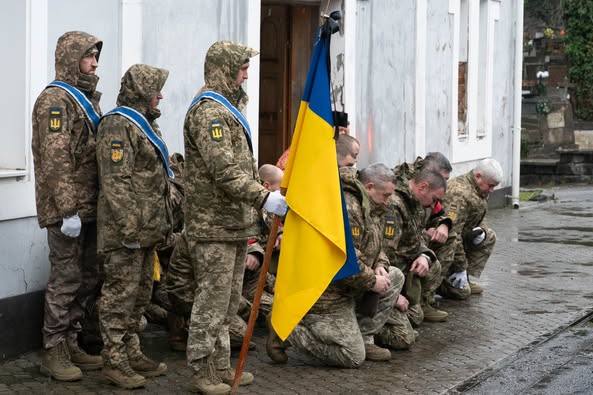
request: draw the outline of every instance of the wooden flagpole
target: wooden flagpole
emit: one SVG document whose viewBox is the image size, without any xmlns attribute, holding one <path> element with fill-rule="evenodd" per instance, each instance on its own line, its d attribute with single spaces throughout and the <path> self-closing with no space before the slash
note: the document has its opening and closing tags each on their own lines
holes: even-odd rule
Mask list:
<svg viewBox="0 0 593 395">
<path fill-rule="evenodd" d="M 260 305 L 261 298 L 264 288 L 271 258 L 276 239 L 281 217 L 275 214 L 274 217 L 271 228 L 259 277 L 258 284 L 254 298 L 240 354 L 236 369 L 231 391 L 231 394 L 235 394 L 239 386 L 240 378 L 243 371 L 248 351 Z M 281 194 L 285 195 L 285 190 L 283 190 Z"/>
</svg>

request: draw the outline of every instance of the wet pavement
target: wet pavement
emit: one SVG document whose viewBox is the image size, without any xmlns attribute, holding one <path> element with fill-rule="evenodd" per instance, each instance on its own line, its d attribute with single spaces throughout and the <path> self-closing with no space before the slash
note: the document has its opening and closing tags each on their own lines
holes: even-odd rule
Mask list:
<svg viewBox="0 0 593 395">
<path fill-rule="evenodd" d="M 576 326 L 561 331 L 589 312 L 593 305 L 593 186 L 573 186 L 544 191 L 555 196 L 556 200 L 539 203 L 534 202 L 522 203 L 520 210 L 504 209 L 491 211 L 486 218 L 497 234 L 497 245 L 481 279 L 485 292 L 462 302 L 440 300 L 440 307 L 450 313 L 448 323 L 425 323 L 419 330 L 420 340 L 410 351 L 393 352 L 393 359 L 387 363 L 367 362 L 358 370 L 328 368 L 319 365 L 303 356 L 289 351 L 289 363 L 285 366 L 272 365 L 265 353 L 263 331 L 259 328 L 254 336 L 258 349 L 250 352 L 245 368 L 256 375 L 256 383 L 240 389 L 239 394 L 363 393 L 374 394 L 420 393 L 424 394 L 478 390 L 477 383 L 489 380 L 488 369 L 499 371 L 519 358 L 527 348 L 550 343 L 549 339 L 557 339 L 564 333 L 570 334 Z M 98 372 L 90 372 L 77 383 L 59 383 L 39 374 L 36 366 L 38 359 L 35 351 L 0 365 L 0 393 L 97 394 L 117 394 L 126 392 L 108 384 Z M 170 369 L 167 376 L 148 380 L 147 386 L 133 393 L 183 393 L 188 391 L 190 374 L 182 353 L 169 352 L 164 331 L 152 326 L 141 337 L 148 355 L 166 361 Z M 565 385 L 561 367 L 573 363 L 576 377 L 587 372 L 586 360 L 593 352 L 589 339 L 593 334 L 587 333 L 577 347 L 565 349 L 566 365 L 550 365 L 550 371 L 559 374 L 549 376 L 543 384 Z M 486 393 L 500 393 L 501 386 L 493 381 Z M 540 357 L 552 361 L 555 349 Z M 539 388 L 532 386 L 526 390 L 536 394 Z"/>
</svg>

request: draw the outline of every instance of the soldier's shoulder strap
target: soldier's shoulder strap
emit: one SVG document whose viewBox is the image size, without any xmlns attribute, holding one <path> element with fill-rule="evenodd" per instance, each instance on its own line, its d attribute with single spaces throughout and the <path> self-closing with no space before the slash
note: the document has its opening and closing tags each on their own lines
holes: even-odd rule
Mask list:
<svg viewBox="0 0 593 395">
<path fill-rule="evenodd" d="M 247 120 L 241 112 L 234 106 L 222 95 L 216 92 L 212 91 L 205 91 L 193 99 L 188 110 L 188 112 L 192 110 L 197 104 L 203 100 L 211 100 L 216 102 L 224 106 L 242 126 L 251 152 L 253 152 L 251 132 L 250 127 Z"/>
<path fill-rule="evenodd" d="M 62 81 L 53 81 L 45 88 L 54 87 L 59 88 L 67 92 L 74 100 L 79 106 L 91 124 L 93 128 L 93 132 L 97 132 L 98 125 L 101 117 L 99 115 L 95 110 L 91 102 L 81 91 L 74 87 Z"/>
</svg>

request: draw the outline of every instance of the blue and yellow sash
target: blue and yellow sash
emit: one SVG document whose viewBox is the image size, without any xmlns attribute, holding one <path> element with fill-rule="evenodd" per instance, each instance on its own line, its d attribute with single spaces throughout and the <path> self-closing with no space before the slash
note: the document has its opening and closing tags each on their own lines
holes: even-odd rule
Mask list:
<svg viewBox="0 0 593 395">
<path fill-rule="evenodd" d="M 81 91 L 74 87 L 62 81 L 53 81 L 46 87 L 55 87 L 60 88 L 67 92 L 78 104 L 93 127 L 93 132 L 96 133 L 100 119 L 99 114 L 95 110 L 91 102 Z"/>
<path fill-rule="evenodd" d="M 193 99 L 188 110 L 188 112 L 192 110 L 201 100 L 212 100 L 219 103 L 229 110 L 236 119 L 243 127 L 246 138 L 251 152 L 253 153 L 251 134 L 250 128 L 247 120 L 241 112 L 235 107 L 222 95 L 213 91 L 206 91 L 199 95 Z"/>
<path fill-rule="evenodd" d="M 174 180 L 175 176 L 170 167 L 168 150 L 164 141 L 155 133 L 147 119 L 140 113 L 132 108 L 125 106 L 121 106 L 115 108 L 103 116 L 103 118 L 112 115 L 120 115 L 126 118 L 141 130 L 146 136 L 156 149 L 170 178 Z"/>
</svg>

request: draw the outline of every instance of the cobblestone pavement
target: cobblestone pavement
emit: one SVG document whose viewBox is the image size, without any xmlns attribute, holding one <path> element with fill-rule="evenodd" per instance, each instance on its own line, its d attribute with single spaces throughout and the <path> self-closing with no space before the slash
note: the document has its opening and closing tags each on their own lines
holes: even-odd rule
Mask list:
<svg viewBox="0 0 593 395">
<path fill-rule="evenodd" d="M 245 368 L 256 375 L 256 383 L 240 389 L 239 394 L 365 393 L 370 394 L 418 393 L 442 393 L 525 346 L 541 339 L 577 318 L 593 305 L 593 255 L 591 247 L 593 243 L 593 186 L 572 186 L 545 191 L 556 195 L 556 201 L 523 204 L 519 210 L 505 209 L 491 211 L 488 216 L 491 225 L 497 233 L 498 242 L 481 280 L 486 292 L 462 302 L 442 300 L 439 307 L 451 313 L 447 323 L 426 323 L 419 329 L 420 340 L 411 351 L 393 352 L 393 359 L 387 363 L 367 362 L 358 370 L 328 368 L 320 366 L 300 355 L 290 352 L 287 366 L 272 365 L 265 354 L 263 330 L 257 329 L 255 336 L 258 350 L 250 352 Z M 0 365 L 0 393 L 23 394 L 39 393 L 58 394 L 115 394 L 124 393 L 102 379 L 99 372 L 87 373 L 81 381 L 74 383 L 60 383 L 38 374 L 36 351 Z M 152 327 L 143 334 L 143 344 L 148 355 L 165 361 L 170 368 L 167 376 L 149 380 L 145 388 L 134 393 L 184 393 L 188 391 L 190 374 L 182 353 L 169 352 L 164 331 Z"/>
</svg>

